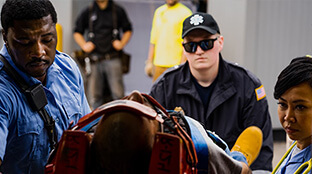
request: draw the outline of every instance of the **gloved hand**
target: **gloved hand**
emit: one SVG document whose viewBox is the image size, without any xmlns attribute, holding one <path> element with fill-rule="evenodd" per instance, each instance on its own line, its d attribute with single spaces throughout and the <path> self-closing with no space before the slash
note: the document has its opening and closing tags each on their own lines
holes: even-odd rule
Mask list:
<svg viewBox="0 0 312 174">
<path fill-rule="evenodd" d="M 179 112 L 181 112 L 184 116 L 185 114 L 185 113 L 183 109 L 181 108 L 183 107 L 176 107 L 175 106 L 174 111 Z"/>
<path fill-rule="evenodd" d="M 146 61 L 145 64 L 145 74 L 150 77 L 154 76 L 153 75 L 153 66 L 154 68 L 152 61 Z"/>
<path fill-rule="evenodd" d="M 242 153 L 238 151 L 231 151 L 229 155 L 234 159 L 245 163 L 245 164 L 249 166 L 246 158 L 243 153 Z"/>
</svg>

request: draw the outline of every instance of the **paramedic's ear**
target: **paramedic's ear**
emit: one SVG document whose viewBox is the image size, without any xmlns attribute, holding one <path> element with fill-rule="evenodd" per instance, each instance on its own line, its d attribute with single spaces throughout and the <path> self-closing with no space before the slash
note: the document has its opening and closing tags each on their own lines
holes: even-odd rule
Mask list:
<svg viewBox="0 0 312 174">
<path fill-rule="evenodd" d="M 1 29 L 2 36 L 5 43 L 7 44 L 7 39 L 6 34 L 4 30 L 5 29 Z"/>
</svg>

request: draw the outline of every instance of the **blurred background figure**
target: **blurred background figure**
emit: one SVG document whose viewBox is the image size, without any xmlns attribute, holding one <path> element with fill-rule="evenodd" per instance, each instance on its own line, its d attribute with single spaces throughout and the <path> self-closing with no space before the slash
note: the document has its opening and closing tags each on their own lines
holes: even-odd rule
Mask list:
<svg viewBox="0 0 312 174">
<path fill-rule="evenodd" d="M 145 73 L 149 76 L 153 78 L 154 82 L 166 69 L 185 62 L 185 58 L 182 58 L 182 40 L 181 36 L 182 30 L 182 24 L 184 19 L 192 14 L 191 10 L 177 0 L 166 0 L 166 4 L 163 5 L 156 9 L 154 14 L 151 32 L 150 35 L 150 45 L 148 55 L 148 59 L 146 60 Z"/>
<path fill-rule="evenodd" d="M 57 23 L 56 24 L 57 39 L 57 42 L 58 40 L 56 47 L 57 50 L 62 52 L 63 50 L 63 33 L 61 24 Z"/>
<path fill-rule="evenodd" d="M 91 65 L 91 74 L 87 77 L 88 83 L 87 91 L 90 104 L 93 108 L 96 108 L 102 104 L 115 99 L 121 99 L 124 95 L 124 89 L 122 67 L 120 55 L 121 55 L 120 51 L 124 48 L 131 38 L 132 32 L 132 25 L 124 9 L 111 0 L 96 0 L 83 10 L 77 19 L 73 35 L 76 42 L 86 54 L 88 52 Z M 84 34 L 87 29 L 87 39 L 84 38 Z"/>
<path fill-rule="evenodd" d="M 192 2 L 196 7 L 197 12 L 201 12 L 206 13 L 207 11 L 207 1 L 209 0 L 192 0 Z"/>
</svg>

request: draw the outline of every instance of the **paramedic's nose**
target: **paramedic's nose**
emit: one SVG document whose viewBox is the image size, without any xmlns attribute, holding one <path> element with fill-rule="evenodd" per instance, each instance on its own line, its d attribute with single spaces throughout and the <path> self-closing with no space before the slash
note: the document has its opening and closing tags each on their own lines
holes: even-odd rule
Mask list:
<svg viewBox="0 0 312 174">
<path fill-rule="evenodd" d="M 46 52 L 44 48 L 45 48 L 43 44 L 39 41 L 37 41 L 33 46 L 32 51 L 33 49 L 32 53 L 31 57 L 32 55 L 32 57 L 41 58 L 41 57 L 46 55 Z"/>
<path fill-rule="evenodd" d="M 284 120 L 288 122 L 295 122 L 296 120 L 294 116 L 294 110 L 289 107 L 285 112 Z"/>
<path fill-rule="evenodd" d="M 140 103 L 143 104 L 144 100 L 144 99 L 140 92 L 135 90 L 126 98 L 129 100 L 135 101 Z"/>
</svg>

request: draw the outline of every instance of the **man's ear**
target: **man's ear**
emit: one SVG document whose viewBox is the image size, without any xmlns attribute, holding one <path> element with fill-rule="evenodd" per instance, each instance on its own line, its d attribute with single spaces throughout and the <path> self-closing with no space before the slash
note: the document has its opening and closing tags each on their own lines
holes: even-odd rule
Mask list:
<svg viewBox="0 0 312 174">
<path fill-rule="evenodd" d="M 224 37 L 221 35 L 220 35 L 218 40 L 220 47 L 220 51 L 222 51 L 224 42 Z"/>
<path fill-rule="evenodd" d="M 3 38 L 4 42 L 7 43 L 7 37 L 5 32 L 3 28 L 1 31 Z"/>
</svg>

